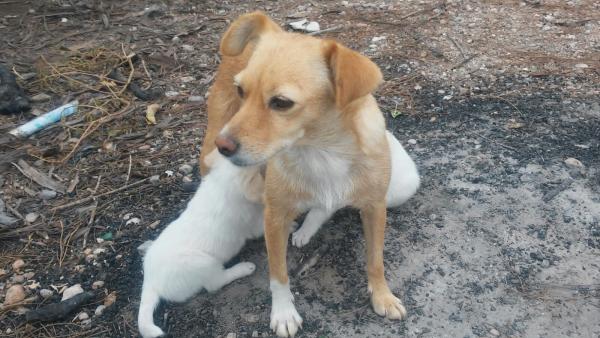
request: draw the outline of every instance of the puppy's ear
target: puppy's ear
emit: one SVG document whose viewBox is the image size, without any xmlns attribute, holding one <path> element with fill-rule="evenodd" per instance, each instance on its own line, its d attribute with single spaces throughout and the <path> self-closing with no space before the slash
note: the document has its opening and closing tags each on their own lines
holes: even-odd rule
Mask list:
<svg viewBox="0 0 600 338">
<path fill-rule="evenodd" d="M 259 11 L 247 14 L 241 16 L 233 22 L 225 33 L 221 41 L 220 48 L 221 55 L 232 56 L 236 56 L 242 53 L 247 44 L 259 38 L 263 34 L 267 32 L 276 32 L 281 31 L 281 28 L 267 16 L 263 13 Z"/>
<path fill-rule="evenodd" d="M 339 109 L 343 109 L 347 105 L 355 100 L 373 92 L 383 80 L 382 74 L 378 66 L 368 58 L 332 40 L 325 40 L 323 48 L 326 61 L 331 71 L 333 84 L 335 89 L 336 103 Z"/>
</svg>

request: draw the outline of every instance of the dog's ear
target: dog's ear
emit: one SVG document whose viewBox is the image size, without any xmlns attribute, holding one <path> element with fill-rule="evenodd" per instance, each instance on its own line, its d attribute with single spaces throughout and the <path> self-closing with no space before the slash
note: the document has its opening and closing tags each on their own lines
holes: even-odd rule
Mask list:
<svg viewBox="0 0 600 338">
<path fill-rule="evenodd" d="M 383 80 L 382 74 L 378 66 L 368 58 L 332 40 L 324 40 L 324 44 L 323 48 L 326 61 L 331 71 L 332 79 L 335 88 L 336 104 L 339 109 L 343 109 L 349 103 L 357 99 L 373 92 Z"/>
<path fill-rule="evenodd" d="M 241 16 L 233 22 L 225 33 L 221 41 L 220 48 L 221 55 L 232 56 L 236 56 L 242 53 L 247 44 L 258 39 L 263 34 L 267 32 L 276 32 L 281 31 L 281 28 L 267 16 L 263 12 L 258 11 L 247 14 Z"/>
</svg>

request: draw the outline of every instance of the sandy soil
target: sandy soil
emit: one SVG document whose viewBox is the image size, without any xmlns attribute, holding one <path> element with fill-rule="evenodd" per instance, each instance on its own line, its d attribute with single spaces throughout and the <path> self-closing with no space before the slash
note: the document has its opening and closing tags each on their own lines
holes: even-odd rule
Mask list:
<svg viewBox="0 0 600 338">
<path fill-rule="evenodd" d="M 385 321 L 373 313 L 367 298 L 363 242 L 357 211 L 341 210 L 329 221 L 306 248 L 290 248 L 288 261 L 294 273 L 316 257 L 316 263 L 291 279 L 304 326 L 298 337 L 600 337 L 600 75 L 600 5 L 593 1 L 541 1 L 387 1 L 359 2 L 238 1 L 193 3 L 184 1 L 31 1 L 27 3 L 0 2 L 0 62 L 24 76 L 18 78 L 29 95 L 48 94 L 49 100 L 33 103 L 34 109 L 47 110 L 74 98 L 104 104 L 100 116 L 87 109 L 85 119 L 74 117 L 27 140 L 0 140 L 0 197 L 6 205 L 5 213 L 18 221 L 0 229 L 0 301 L 12 285 L 26 285 L 28 301 L 22 306 L 0 307 L 0 337 L 137 337 L 135 320 L 141 284 L 141 261 L 135 247 L 153 237 L 182 211 L 199 181 L 196 163 L 205 124 L 205 107 L 202 98 L 207 90 L 216 70 L 218 41 L 229 20 L 250 10 L 262 9 L 283 24 L 305 17 L 333 30 L 320 35 L 339 40 L 374 59 L 382 69 L 387 80 L 376 94 L 391 129 L 413 155 L 422 175 L 422 188 L 407 205 L 389 212 L 385 259 L 390 286 L 403 300 L 410 314 L 404 322 Z M 213 294 L 201 294 L 185 304 L 162 304 L 154 319 L 174 337 L 270 336 L 268 321 L 270 306 L 264 241 L 250 242 L 237 259 L 256 262 L 258 272 Z M 56 290 L 48 300 L 41 297 L 40 289 L 59 289 L 79 283 L 96 294 L 95 299 L 59 322 L 25 323 L 23 312 L 61 300 Z M 135 64 L 134 80 L 168 93 L 147 103 L 135 98 L 127 91 L 114 98 L 107 93 L 108 67 L 132 50 L 142 59 Z M 43 188 L 11 165 L 21 159 L 66 186 L 78 179 L 75 189 L 47 200 L 38 197 Z M 95 89 L 89 90 L 47 69 L 67 64 L 79 73 L 71 75 Z M 33 117 L 32 113 L 0 117 L 1 134 Z M 161 103 L 157 125 L 146 124 L 144 114 L 148 103 Z M 93 312 L 111 294 L 118 298 L 98 317 Z M 84 132 L 98 119 L 113 116 L 88 135 Z M 14 272 L 10 265 L 22 258 L 26 266 Z M 99 78 L 82 77 L 82 64 Z M 74 319 L 84 310 L 92 321 Z M 31 212 L 39 215 L 35 221 L 24 220 Z M 81 203 L 62 209 L 53 209 L 77 201 Z M 113 190 L 135 183 L 121 192 Z M 93 282 L 105 282 L 93 290 Z"/>
</svg>

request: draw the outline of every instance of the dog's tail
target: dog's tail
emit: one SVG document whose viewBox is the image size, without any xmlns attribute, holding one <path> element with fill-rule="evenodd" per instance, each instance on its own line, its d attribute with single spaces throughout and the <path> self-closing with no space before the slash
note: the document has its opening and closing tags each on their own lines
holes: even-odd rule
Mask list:
<svg viewBox="0 0 600 338">
<path fill-rule="evenodd" d="M 138 317 L 138 326 L 140 334 L 145 338 L 153 338 L 163 336 L 164 332 L 157 326 L 153 323 L 153 313 L 160 301 L 159 295 L 148 285 L 143 285 Z"/>
</svg>

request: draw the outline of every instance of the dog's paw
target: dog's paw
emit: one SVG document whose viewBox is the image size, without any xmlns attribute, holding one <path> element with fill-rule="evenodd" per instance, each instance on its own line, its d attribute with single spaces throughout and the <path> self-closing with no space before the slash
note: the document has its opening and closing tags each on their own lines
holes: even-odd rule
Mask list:
<svg viewBox="0 0 600 338">
<path fill-rule="evenodd" d="M 271 317 L 270 328 L 276 333 L 278 337 L 294 337 L 298 330 L 302 324 L 302 319 L 291 300 L 287 302 L 281 302 L 273 303 L 273 307 L 271 313 Z"/>
<path fill-rule="evenodd" d="M 292 243 L 295 247 L 300 248 L 308 244 L 313 235 L 313 233 L 311 233 L 302 227 L 296 231 L 292 234 Z"/>
<path fill-rule="evenodd" d="M 254 263 L 250 262 L 242 262 L 235 265 L 236 269 L 239 269 L 240 275 L 243 276 L 247 276 L 252 274 L 256 270 L 256 266 Z"/>
<path fill-rule="evenodd" d="M 371 299 L 372 305 L 374 310 L 378 315 L 383 316 L 389 319 L 398 320 L 406 317 L 407 312 L 403 305 L 401 301 L 388 290 L 378 292 L 373 292 L 371 295 Z"/>
</svg>

